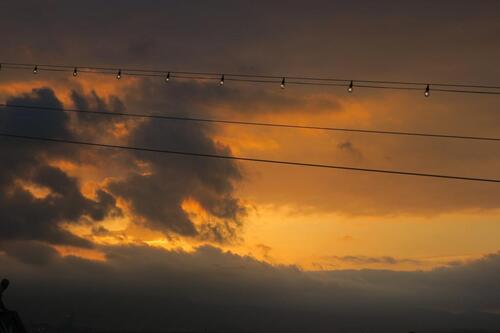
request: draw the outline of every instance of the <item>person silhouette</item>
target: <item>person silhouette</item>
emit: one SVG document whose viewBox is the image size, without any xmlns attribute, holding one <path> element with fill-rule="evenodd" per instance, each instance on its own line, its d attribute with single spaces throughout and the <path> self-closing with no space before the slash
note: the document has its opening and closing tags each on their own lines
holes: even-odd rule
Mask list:
<svg viewBox="0 0 500 333">
<path fill-rule="evenodd" d="M 3 293 L 8 287 L 10 283 L 10 281 L 9 280 L 4 278 L 4 279 L 1 280 L 0 285 L 0 311 L 4 312 L 9 310 L 5 307 L 5 306 L 3 302 Z"/>
<path fill-rule="evenodd" d="M 2 279 L 0 283 L 0 333 L 27 333 L 27 332 L 17 312 L 9 310 L 5 306 L 3 302 L 3 294 L 10 284 L 10 281 L 7 279 Z"/>
</svg>

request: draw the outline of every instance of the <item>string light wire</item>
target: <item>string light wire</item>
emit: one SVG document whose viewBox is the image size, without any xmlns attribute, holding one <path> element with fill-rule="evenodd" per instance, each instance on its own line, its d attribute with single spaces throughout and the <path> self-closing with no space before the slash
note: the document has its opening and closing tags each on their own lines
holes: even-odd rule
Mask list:
<svg viewBox="0 0 500 333">
<path fill-rule="evenodd" d="M 339 86 L 352 88 L 351 82 L 356 81 L 356 87 L 362 88 L 427 91 L 427 86 L 431 84 L 434 92 L 500 95 L 500 86 L 470 84 L 438 83 L 377 80 L 333 78 L 302 76 L 286 76 L 268 75 L 225 73 L 225 81 L 234 81 L 254 83 L 270 83 L 279 84 L 284 88 L 284 77 L 286 77 L 286 84 L 299 85 L 328 86 Z M 211 80 L 218 80 L 220 83 L 221 73 L 207 72 L 183 71 L 173 71 L 149 69 L 125 68 L 80 66 L 16 63 L 2 62 L 2 67 L 8 69 L 21 70 L 37 68 L 37 72 L 44 71 L 67 72 L 72 71 L 76 66 L 81 73 L 105 74 L 115 74 L 119 71 L 120 77 L 125 74 L 130 76 L 149 77 L 165 77 L 165 73 L 170 73 L 167 77 L 167 82 L 170 77 L 184 79 Z"/>
</svg>

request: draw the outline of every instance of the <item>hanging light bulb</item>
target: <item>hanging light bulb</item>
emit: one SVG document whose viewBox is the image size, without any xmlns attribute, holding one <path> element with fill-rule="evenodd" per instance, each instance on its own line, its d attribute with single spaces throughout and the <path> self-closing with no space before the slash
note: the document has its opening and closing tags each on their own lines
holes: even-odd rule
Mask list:
<svg viewBox="0 0 500 333">
<path fill-rule="evenodd" d="M 427 84 L 424 94 L 425 97 L 429 97 L 430 95 L 430 88 L 429 84 Z"/>
<path fill-rule="evenodd" d="M 165 78 L 165 82 L 169 82 L 170 80 L 170 72 L 168 72 Z"/>
<path fill-rule="evenodd" d="M 353 81 L 351 80 L 348 88 L 348 92 L 351 93 L 353 92 Z"/>
<path fill-rule="evenodd" d="M 75 67 L 73 72 L 73 76 L 76 77 L 78 75 L 78 71 L 76 67 Z"/>
<path fill-rule="evenodd" d="M 281 89 L 284 89 L 285 87 L 285 78 L 284 76 L 281 82 L 281 86 L 280 84 Z"/>
<path fill-rule="evenodd" d="M 116 79 L 121 79 L 121 70 L 120 68 L 117 74 Z"/>
<path fill-rule="evenodd" d="M 224 85 L 224 74 L 222 74 L 220 81 L 219 85 L 220 83 L 220 86 L 222 86 Z"/>
<path fill-rule="evenodd" d="M 33 70 L 33 73 L 36 74 L 37 74 L 38 70 L 38 66 L 36 64 Z"/>
</svg>

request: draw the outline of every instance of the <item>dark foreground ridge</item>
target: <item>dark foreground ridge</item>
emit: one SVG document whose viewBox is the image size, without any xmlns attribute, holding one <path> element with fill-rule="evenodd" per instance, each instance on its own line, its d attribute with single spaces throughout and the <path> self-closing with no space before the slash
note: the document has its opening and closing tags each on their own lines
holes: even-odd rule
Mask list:
<svg viewBox="0 0 500 333">
<path fill-rule="evenodd" d="M 26 333 L 26 330 L 20 318 L 17 313 L 17 312 L 9 310 L 6 308 L 3 302 L 3 293 L 8 287 L 10 283 L 8 279 L 3 279 L 0 283 L 0 333 Z"/>
</svg>

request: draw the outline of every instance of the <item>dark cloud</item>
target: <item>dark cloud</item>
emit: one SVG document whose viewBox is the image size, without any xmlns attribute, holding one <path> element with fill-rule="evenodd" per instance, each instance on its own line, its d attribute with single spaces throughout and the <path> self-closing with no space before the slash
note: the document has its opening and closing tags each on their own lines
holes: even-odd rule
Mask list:
<svg viewBox="0 0 500 333">
<path fill-rule="evenodd" d="M 245 209 L 234 194 L 234 184 L 243 178 L 239 167 L 234 161 L 224 160 L 182 157 L 140 152 L 129 153 L 115 152 L 112 158 L 124 167 L 123 173 L 110 182 L 108 188 L 116 196 L 124 198 L 131 206 L 133 214 L 144 221 L 145 226 L 167 233 L 222 242 L 234 239 L 245 215 Z M 71 97 L 76 107 L 83 109 L 105 110 L 109 112 L 158 113 L 182 115 L 201 114 L 225 99 L 220 87 L 189 82 L 173 82 L 167 85 L 145 80 L 127 91 L 125 102 L 113 95 L 104 100 L 95 91 L 87 95 L 79 91 L 73 91 Z M 96 117 L 92 115 L 79 114 L 76 118 L 78 134 L 85 137 L 98 135 L 99 140 L 116 140 L 108 131 L 119 122 L 130 121 L 127 136 L 121 141 L 133 146 L 214 154 L 231 155 L 230 148 L 212 140 L 213 127 L 205 123 L 169 122 L 153 120 L 132 120 L 120 117 Z M 188 199 L 196 201 L 209 216 L 201 225 L 195 226 L 193 219 L 198 217 L 186 213 L 181 205 Z M 239 91 L 228 89 L 226 93 L 237 98 L 242 95 Z M 110 157 L 102 155 L 105 160 Z"/>
<path fill-rule="evenodd" d="M 99 66 L 121 66 L 219 72 L 242 72 L 390 80 L 475 82 L 495 84 L 500 72 L 495 64 L 500 55 L 500 47 L 496 37 L 499 33 L 498 2 L 484 0 L 481 5 L 444 1 L 432 5 L 432 12 L 424 5 L 385 0 L 375 3 L 365 0 L 352 2 L 314 1 L 310 4 L 292 0 L 285 5 L 253 0 L 252 5 L 227 1 L 215 1 L 213 5 L 172 2 L 149 2 L 138 4 L 133 1 L 75 4 L 41 4 L 33 1 L 2 4 L 2 11 L 12 13 L 0 22 L 3 31 L 13 31 L 3 38 L 5 57 L 16 61 L 89 64 Z M 494 209 L 498 207 L 497 190 L 471 184 L 456 184 L 412 179 L 393 181 L 383 176 L 355 174 L 346 177 L 341 173 L 339 177 L 321 178 L 324 187 L 350 189 L 319 194 L 316 186 L 278 192 L 269 190 L 258 196 L 265 202 L 312 206 L 322 210 L 364 215 L 386 215 L 404 213 L 428 215 L 459 210 Z M 345 94 L 345 87 L 322 89 L 289 85 L 283 92 L 278 84 L 246 85 L 228 81 L 222 89 L 214 82 L 197 83 L 175 80 L 168 85 L 159 77 L 140 84 L 138 89 L 127 92 L 127 109 L 139 112 L 151 111 L 202 116 L 228 110 L 246 119 L 254 115 L 265 117 L 264 113 L 285 115 L 288 110 L 329 111 L 342 109 L 332 94 Z M 436 94 L 423 105 L 420 93 L 410 92 L 394 105 L 389 105 L 394 96 L 402 97 L 403 93 L 359 89 L 350 97 L 354 104 L 373 111 L 374 116 L 368 120 L 354 116 L 349 126 L 413 131 L 462 133 L 494 136 L 499 130 L 498 113 L 494 98 L 449 94 Z M 450 141 L 399 139 L 366 136 L 353 146 L 363 153 L 363 166 L 495 178 L 496 148 L 489 145 L 455 144 Z M 330 155 L 346 165 L 358 164 L 359 156 L 344 148 L 345 153 Z M 293 177 L 286 171 L 262 181 L 275 187 Z M 20 72 L 3 70 L 2 79 L 8 81 L 24 78 Z M 382 101 L 391 115 L 372 108 L 374 102 Z M 37 78 L 55 78 L 59 74 L 40 72 Z M 325 119 L 317 125 L 336 125 L 337 119 Z M 312 177 L 306 181 L 315 185 L 314 176 L 300 175 L 296 179 Z M 39 26 L 46 32 L 43 37 L 33 33 Z M 65 72 L 59 79 L 76 81 Z M 341 121 L 350 118 L 348 106 Z M 383 190 L 387 195 L 372 195 Z M 96 132 L 105 126 L 95 125 Z M 409 96 L 418 96 L 418 103 Z M 435 105 L 447 106 L 436 110 Z"/>
<path fill-rule="evenodd" d="M 127 54 L 136 59 L 140 59 L 144 57 L 149 57 L 154 56 L 154 52 L 157 52 L 159 48 L 159 44 L 157 40 L 152 39 L 147 36 L 143 36 L 132 42 L 128 45 L 128 50 Z"/>
<path fill-rule="evenodd" d="M 40 112 L 20 109 L 13 109 L 2 107 L 0 110 L 0 130 L 4 133 L 11 133 L 23 135 L 44 136 L 62 137 L 71 138 L 71 132 L 67 129 L 67 125 L 69 118 L 65 113 Z M 59 155 L 68 151 L 65 147 L 50 145 L 43 143 L 24 141 L 18 141 L 6 138 L 2 138 L 0 142 L 4 156 L 3 162 L 0 166 L 0 182 L 4 187 L 6 182 L 10 182 L 16 176 L 27 172 L 30 166 L 37 164 L 41 153 L 47 151 L 54 155 Z M 8 99 L 6 104 L 19 105 L 41 105 L 51 107 L 62 107 L 62 105 L 56 97 L 51 89 L 45 88 L 33 89 L 31 93 L 16 97 L 12 97 Z"/>
<path fill-rule="evenodd" d="M 233 183 L 242 177 L 236 164 L 230 161 L 185 159 L 148 154 L 122 155 L 123 163 L 133 162 L 137 159 L 147 163 L 152 173 L 145 175 L 131 169 L 130 177 L 110 184 L 110 188 L 115 194 L 123 197 L 131 202 L 135 214 L 144 217 L 148 226 L 169 233 L 210 239 L 221 242 L 235 237 L 244 209 L 233 195 Z M 47 158 L 56 156 L 76 160 L 82 158 L 76 153 L 79 148 L 35 143 L 29 143 L 22 149 L 8 139 L 3 143 L 9 151 L 8 157 L 12 162 L 1 176 L 6 178 L 3 196 L 3 220 L 8 221 L 17 220 L 15 224 L 3 223 L 3 239 L 43 239 L 53 243 L 86 246 L 91 244 L 60 229 L 58 223 L 76 221 L 85 214 L 95 220 L 102 220 L 115 206 L 115 198 L 103 190 L 96 191 L 97 201 L 87 199 L 81 194 L 77 180 L 68 176 L 61 170 L 45 165 Z M 75 136 L 95 138 L 104 135 L 118 120 L 113 117 L 94 117 L 83 114 L 70 119 L 67 113 L 4 109 L 1 115 L 3 128 L 12 132 L 53 137 L 71 138 Z M 187 126 L 183 124 L 170 125 L 166 131 L 162 125 L 155 122 L 145 122 L 136 127 L 128 141 L 135 146 L 155 147 L 160 145 L 164 148 L 219 154 L 231 154 L 230 150 L 213 142 L 208 136 L 209 126 Z M 111 111 L 124 111 L 124 106 L 120 100 L 112 96 L 105 100 L 93 92 L 88 96 L 73 90 L 71 97 L 77 108 Z M 8 99 L 8 103 L 15 105 L 41 105 L 61 108 L 62 104 L 50 89 L 36 89 L 30 94 Z M 195 199 L 213 218 L 197 229 L 181 205 L 185 199 Z M 12 188 L 15 179 L 26 180 L 50 189 L 51 193 L 43 199 L 33 197 L 29 192 L 18 187 Z M 97 156 L 110 157 L 105 152 Z M 7 196 L 7 186 L 11 190 Z"/>
<path fill-rule="evenodd" d="M 221 331 L 300 332 L 307 328 L 320 332 L 355 332 L 368 329 L 378 332 L 398 332 L 411 330 L 446 329 L 458 327 L 500 328 L 500 316 L 489 313 L 499 309 L 500 254 L 493 254 L 476 261 L 426 272 L 421 271 L 409 272 L 362 270 L 319 272 L 304 272 L 294 267 L 274 266 L 209 247 L 198 248 L 194 253 L 161 250 L 148 247 L 116 247 L 103 249 L 107 254 L 107 262 L 92 262 L 72 257 L 68 257 L 40 266 L 26 265 L 0 255 L 0 264 L 8 269 L 1 271 L 12 279 L 12 287 L 5 302 L 20 311 L 28 322 L 49 322 L 56 323 L 69 313 L 75 313 L 80 324 L 117 329 L 207 329 Z M 43 311 L 37 302 L 44 302 Z"/>
<path fill-rule="evenodd" d="M 420 262 L 414 259 L 400 258 L 396 258 L 389 256 L 376 257 L 364 256 L 335 256 L 328 258 L 334 261 L 338 261 L 347 263 L 358 264 L 387 264 L 391 265 L 402 264 L 419 264 Z"/>
<path fill-rule="evenodd" d="M 72 128 L 73 135 L 77 135 L 84 138 L 94 137 L 105 138 L 109 140 L 113 140 L 113 131 L 116 125 L 121 124 L 126 129 L 137 120 L 124 117 L 118 117 L 110 115 L 97 116 L 93 114 L 77 113 Z M 101 96 L 94 90 L 87 94 L 78 89 L 71 90 L 71 100 L 77 110 L 88 110 L 110 112 L 119 112 L 123 113 L 126 109 L 124 104 L 121 99 L 114 95 L 110 95 L 105 98 Z"/>
<path fill-rule="evenodd" d="M 79 150 L 75 147 L 39 142 L 22 141 L 2 138 L 0 144 L 2 150 L 3 162 L 0 166 L 0 242 L 4 242 L 17 240 L 36 241 L 44 241 L 54 244 L 63 244 L 86 247 L 91 247 L 91 243 L 72 234 L 61 227 L 61 223 L 77 223 L 82 217 L 87 216 L 95 220 L 103 220 L 108 214 L 119 213 L 115 206 L 115 198 L 103 190 L 96 190 L 96 200 L 86 198 L 80 191 L 80 185 L 77 179 L 68 175 L 63 170 L 49 165 L 50 159 L 63 158 L 74 161 Z M 70 129 L 70 119 L 65 112 L 44 112 L 40 110 L 30 110 L 1 108 L 0 113 L 0 128 L 2 132 L 72 139 L 73 135 Z M 51 89 L 41 87 L 21 96 L 9 98 L 6 104 L 21 105 L 39 105 L 60 108 L 62 104 Z M 48 192 L 44 197 L 37 197 L 21 185 L 19 181 L 45 188 Z M 47 251 L 40 251 L 40 261 L 47 257 Z"/>
<path fill-rule="evenodd" d="M 118 213 L 114 196 L 123 197 L 130 203 L 134 214 L 145 219 L 146 226 L 167 233 L 222 242 L 235 238 L 245 210 L 233 193 L 234 189 L 233 183 L 241 179 L 240 170 L 234 162 L 217 160 L 180 158 L 143 153 L 130 154 L 121 152 L 93 152 L 91 156 L 82 153 L 85 149 L 80 147 L 55 145 L 41 143 L 27 144 L 20 149 L 13 140 L 3 140 L 5 147 L 12 164 L 3 166 L 4 187 L 2 195 L 3 220 L 12 222 L 1 223 L 3 239 L 45 240 L 54 244 L 66 244 L 89 247 L 90 243 L 59 228 L 61 222 L 78 222 L 84 215 L 98 222 L 108 215 Z M 110 131 L 116 123 L 124 120 L 117 117 L 97 117 L 85 114 L 71 115 L 61 112 L 52 112 L 2 109 L 3 128 L 12 132 L 53 137 L 72 138 L 76 136 L 96 141 L 111 137 Z M 157 147 L 178 150 L 231 155 L 229 148 L 216 143 L 209 137 L 210 127 L 206 125 L 169 124 L 167 128 L 161 123 L 150 121 L 135 124 L 126 140 L 134 146 Z M 49 159 L 58 157 L 78 163 L 89 163 L 112 157 L 126 167 L 124 176 L 110 183 L 109 188 L 113 195 L 102 189 L 95 191 L 96 200 L 88 199 L 81 194 L 79 181 L 58 168 L 47 165 Z M 113 96 L 103 99 L 95 91 L 87 95 L 74 90 L 70 96 L 76 108 L 123 112 L 125 108 L 121 100 Z M 29 94 L 8 99 L 8 103 L 18 105 L 42 105 L 56 107 L 63 107 L 51 89 L 35 89 Z M 188 199 L 195 200 L 211 216 L 196 228 L 192 217 L 183 210 L 182 203 Z M 16 180 L 23 180 L 48 189 L 50 193 L 45 198 L 37 198 L 17 184 Z M 145 173 L 134 166 L 139 162 L 147 164 L 149 172 Z M 179 103 L 172 105 L 183 112 Z"/>
<path fill-rule="evenodd" d="M 345 140 L 347 141 L 342 141 L 337 144 L 337 148 L 341 151 L 347 153 L 351 159 L 354 159 L 359 160 L 363 158 L 363 154 L 353 142 L 349 140 Z"/>
<path fill-rule="evenodd" d="M 316 113 L 339 112 L 342 106 L 331 96 L 319 95 L 307 98 L 279 89 L 279 79 L 274 87 L 268 85 L 258 86 L 229 81 L 221 88 L 218 83 L 218 78 L 212 81 L 202 81 L 184 80 L 172 78 L 167 85 L 158 79 L 147 79 L 142 81 L 130 91 L 127 100 L 127 106 L 135 111 L 144 113 L 155 112 L 175 115 L 204 117 L 208 114 L 216 114 L 222 109 L 237 115 L 244 115 L 248 117 L 264 114 L 274 114 L 300 112 L 306 110 L 312 110 Z"/>
<path fill-rule="evenodd" d="M 96 236 L 106 236 L 110 234 L 110 231 L 104 227 L 102 226 L 94 226 L 92 229 L 92 234 Z"/>
<path fill-rule="evenodd" d="M 0 23 L 2 30 L 13 31 L 4 37 L 5 56 L 15 59 L 64 62 L 68 60 L 90 63 L 154 66 L 182 70 L 188 66 L 195 70 L 219 69 L 223 71 L 254 71 L 268 73 L 288 73 L 364 77 L 391 76 L 391 72 L 413 74 L 418 78 L 441 75 L 460 78 L 460 73 L 453 74 L 459 66 L 465 66 L 473 81 L 495 80 L 499 73 L 480 58 L 492 60 L 498 56 L 499 49 L 495 38 L 498 32 L 497 15 L 500 6 L 494 1 L 484 1 L 479 5 L 446 0 L 432 5 L 433 11 L 417 3 L 403 3 L 391 0 L 373 2 L 365 0 L 348 2 L 330 1 L 315 1 L 309 4 L 298 1 L 289 1 L 285 5 L 254 0 L 251 4 L 224 0 L 214 2 L 210 5 L 185 2 L 144 2 L 138 7 L 135 1 L 109 1 L 104 4 L 95 0 L 80 4 L 40 3 L 35 1 L 2 3 L 1 12 L 11 13 Z M 33 33 L 33 29 L 43 29 L 46 33 L 43 37 Z M 415 65 L 423 62 L 428 66 L 423 69 Z M 482 73 L 473 69 L 481 69 L 487 76 L 481 78 Z"/>
<path fill-rule="evenodd" d="M 114 194 L 129 200 L 135 214 L 145 217 L 148 225 L 155 229 L 187 236 L 207 238 L 223 241 L 233 238 L 236 230 L 240 224 L 240 219 L 245 210 L 233 193 L 234 187 L 233 183 L 241 179 L 240 169 L 235 162 L 227 160 L 190 158 L 171 156 L 164 156 L 137 152 L 134 157 L 148 164 L 150 173 L 144 174 L 136 172 L 122 180 L 111 183 L 109 187 Z M 216 144 L 206 133 L 206 126 L 179 124 L 169 124 L 167 128 L 155 122 L 144 122 L 136 128 L 128 140 L 132 145 L 142 147 L 159 147 L 166 149 L 213 154 L 231 155 L 230 148 Z M 196 229 L 191 218 L 182 208 L 183 200 L 194 199 L 212 216 L 225 222 L 219 223 L 206 221 L 202 230 Z"/>
<path fill-rule="evenodd" d="M 204 246 L 191 254 L 147 248 L 107 248 L 108 262 L 92 262 L 73 257 L 59 258 L 46 243 L 92 246 L 60 228 L 58 224 L 88 217 L 99 220 L 114 210 L 114 196 L 126 198 L 136 216 L 147 219 L 147 226 L 164 232 L 222 241 L 233 238 L 245 213 L 232 187 L 243 175 L 233 162 L 110 152 L 94 153 L 92 163 L 108 166 L 112 161 L 127 168 L 128 174 L 116 174 L 108 189 L 99 189 L 94 200 L 81 195 L 78 180 L 46 162 L 53 157 L 80 162 L 88 157 L 81 148 L 1 139 L 0 190 L 0 249 L 9 255 L 0 256 L 1 271 L 14 279 L 7 301 L 31 322 L 54 321 L 72 311 L 83 321 L 117 329 L 135 327 L 215 329 L 219 331 L 353 332 L 366 331 L 397 332 L 430 328 L 469 327 L 500 328 L 498 317 L 483 311 L 499 311 L 499 254 L 491 255 L 475 262 L 424 272 L 356 271 L 306 273 L 292 267 L 276 267 Z M 499 76 L 498 1 L 462 4 L 455 1 L 405 3 L 398 1 L 289 1 L 285 4 L 267 1 L 162 2 L 125 0 L 104 2 L 95 0 L 83 2 L 1 2 L 2 29 L 2 59 L 20 62 L 73 63 L 106 66 L 152 67 L 206 71 L 268 73 L 403 80 L 495 83 Z M 327 179 L 324 173 L 293 174 L 309 184 L 296 191 L 283 187 L 292 176 L 279 170 L 266 185 L 289 204 L 318 205 L 352 214 L 386 214 L 455 211 L 459 209 L 498 209 L 497 188 L 453 183 L 427 183 L 359 175 Z M 184 115 L 204 115 L 224 108 L 247 116 L 306 109 L 337 110 L 339 106 L 329 98 L 322 100 L 297 97 L 298 87 L 246 86 L 241 90 L 230 81 L 221 89 L 216 82 L 160 84 L 147 79 L 135 90 L 127 91 L 126 104 L 114 97 L 105 99 L 97 92 L 87 96 L 78 90 L 70 97 L 77 107 L 111 111 L 163 112 Z M 450 106 L 445 110 L 396 102 L 393 114 L 379 112 L 373 123 L 360 120 L 358 125 L 418 129 L 468 132 L 473 125 L 476 133 L 498 133 L 497 108 L 492 100 L 434 94 L 431 101 Z M 481 167 L 476 174 L 497 177 L 485 169 L 497 160 L 497 149 L 489 146 L 483 150 L 465 143 L 453 148 L 428 141 L 415 145 L 405 140 L 397 146 L 377 152 L 376 167 L 473 174 L 472 165 Z M 102 139 L 119 120 L 51 113 L 0 110 L 0 129 L 38 135 Z M 134 145 L 229 154 L 231 150 L 211 140 L 212 127 L 146 122 L 133 129 L 127 140 Z M 39 89 L 8 102 L 62 106 L 51 89 Z M 211 216 L 200 229 L 180 205 L 188 197 L 197 201 Z M 39 199 L 18 185 L 18 179 L 49 188 L 51 194 Z M 19 81 L 32 73 L 2 71 L 2 81 Z M 343 259 L 389 264 L 398 258 L 352 257 Z M 355 91 L 361 105 L 374 94 L 386 98 L 380 91 Z M 318 193 L 318 182 L 336 190 L 331 194 Z M 368 161 L 371 146 L 356 142 Z M 258 197 L 265 202 L 279 202 L 262 191 Z M 449 163 L 443 163 L 443 150 L 452 155 Z M 105 235 L 107 231 L 95 226 L 92 234 Z M 137 161 L 146 162 L 148 171 L 138 169 Z M 48 78 L 42 71 L 35 80 Z"/>
<path fill-rule="evenodd" d="M 113 157 L 126 167 L 122 176 L 108 185 L 114 195 L 122 197 L 130 203 L 134 214 L 138 217 L 143 218 L 146 226 L 166 233 L 224 242 L 235 238 L 245 212 L 244 207 L 234 195 L 234 183 L 242 179 L 242 175 L 236 162 L 212 159 L 199 159 L 137 152 L 129 154 L 118 153 Z M 83 109 L 103 110 L 108 112 L 163 113 L 182 115 L 199 114 L 207 110 L 207 105 L 220 103 L 224 94 L 218 86 L 213 87 L 192 83 L 172 83 L 167 86 L 146 80 L 130 90 L 126 98 L 126 104 L 114 95 L 104 99 L 93 91 L 88 95 L 73 90 L 71 97 L 76 107 Z M 98 135 L 101 141 L 104 135 L 107 141 L 116 139 L 109 135 L 109 129 L 121 121 L 130 131 L 124 141 L 133 146 L 216 154 L 231 155 L 229 147 L 220 144 L 211 139 L 212 126 L 201 123 L 171 122 L 148 120 L 141 120 L 119 117 L 103 117 L 97 121 L 95 115 L 78 114 L 77 121 L 79 134 L 85 137 Z M 192 217 L 182 209 L 182 203 L 188 199 L 195 200 L 210 216 L 196 228 Z M 138 163 L 146 166 L 147 171 L 136 167 Z"/>
<path fill-rule="evenodd" d="M 338 144 L 337 145 L 338 148 L 342 150 L 347 150 L 351 151 L 353 150 L 353 146 L 352 142 L 348 141 L 345 141 Z"/>
<path fill-rule="evenodd" d="M 7 255 L 23 263 L 33 265 L 46 265 L 50 263 L 55 260 L 59 259 L 59 255 L 57 251 L 51 247 L 41 242 L 33 241 L 2 241 L 2 245 L 0 247 Z"/>
<path fill-rule="evenodd" d="M 68 222 L 77 222 L 69 219 L 80 217 L 77 213 L 86 213 L 84 209 L 75 211 L 58 211 L 57 203 L 67 204 L 66 199 L 57 195 L 50 195 L 43 199 L 36 198 L 29 192 L 20 188 L 16 188 L 7 193 L 2 193 L 0 200 L 1 211 L 0 216 L 0 240 L 4 241 L 9 240 L 43 240 L 55 244 L 63 244 L 86 247 L 90 247 L 91 243 L 72 234 L 62 229 L 59 224 L 66 221 L 66 217 Z M 72 215 L 70 216 L 63 215 L 68 212 Z"/>
<path fill-rule="evenodd" d="M 9 130 L 15 133 L 26 133 L 37 136 L 51 135 L 57 137 L 61 136 L 71 138 L 71 133 L 67 127 L 69 117 L 66 113 L 60 112 L 47 112 L 16 109 L 2 108 L 2 115 L 1 127 L 2 131 Z M 57 108 L 63 108 L 62 104 L 56 96 L 53 90 L 49 88 L 37 88 L 26 94 L 19 96 L 8 98 L 6 104 L 11 105 L 42 106 Z"/>
</svg>

